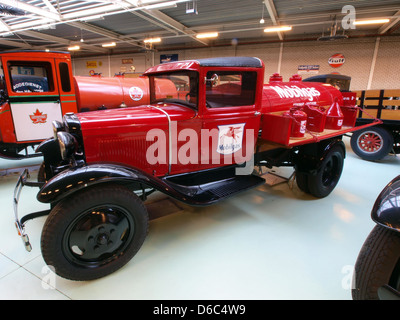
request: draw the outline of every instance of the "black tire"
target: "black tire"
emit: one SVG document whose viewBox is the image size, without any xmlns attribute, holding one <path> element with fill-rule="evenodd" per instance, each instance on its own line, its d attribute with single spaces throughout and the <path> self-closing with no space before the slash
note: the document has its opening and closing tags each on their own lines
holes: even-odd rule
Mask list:
<svg viewBox="0 0 400 320">
<path fill-rule="evenodd" d="M 374 161 L 381 160 L 392 151 L 393 147 L 393 137 L 390 132 L 383 128 L 376 126 L 353 132 L 350 143 L 352 149 L 356 155 L 365 160 Z"/>
<path fill-rule="evenodd" d="M 379 299 L 378 294 L 378 289 L 384 285 L 388 285 L 396 290 L 400 290 L 400 233 L 389 229 L 379 225 L 376 225 L 367 238 L 361 249 L 357 259 L 353 278 L 354 286 L 352 290 L 352 298 L 355 300 L 375 300 Z"/>
<path fill-rule="evenodd" d="M 333 191 L 337 184 L 340 179 L 342 172 L 344 164 L 344 152 L 342 146 L 336 145 L 328 152 L 322 160 L 320 167 L 318 169 L 317 173 L 308 175 L 308 183 L 309 193 L 314 196 L 318 198 L 322 198 L 327 196 Z"/>
<path fill-rule="evenodd" d="M 76 193 L 60 202 L 53 208 L 44 225 L 41 240 L 41 247 L 43 258 L 48 265 L 54 267 L 56 273 L 62 277 L 73 280 L 91 280 L 105 276 L 117 270 L 126 264 L 138 251 L 143 243 L 148 231 L 148 216 L 147 211 L 140 199 L 132 192 L 123 186 L 107 184 L 92 187 Z"/>
<path fill-rule="evenodd" d="M 297 186 L 298 186 L 300 190 L 306 193 L 310 193 L 310 191 L 308 185 L 308 176 L 307 174 L 302 172 L 296 171 L 296 180 Z"/>
</svg>

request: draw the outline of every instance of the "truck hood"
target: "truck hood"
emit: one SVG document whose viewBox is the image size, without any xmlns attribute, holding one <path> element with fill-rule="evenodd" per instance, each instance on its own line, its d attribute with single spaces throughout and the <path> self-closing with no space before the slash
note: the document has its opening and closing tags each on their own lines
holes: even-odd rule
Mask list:
<svg viewBox="0 0 400 320">
<path fill-rule="evenodd" d="M 146 105 L 135 107 L 122 108 L 96 111 L 85 113 L 79 113 L 77 116 L 81 124 L 81 128 L 83 133 L 89 130 L 103 130 L 113 128 L 129 127 L 141 125 L 150 125 L 156 127 L 158 123 L 161 125 L 168 122 L 167 113 L 171 121 L 177 121 L 190 119 L 196 116 L 197 112 L 194 110 L 183 106 L 171 104 L 156 104 L 152 105 Z"/>
<path fill-rule="evenodd" d="M 122 108 L 90 112 L 77 114 L 81 127 L 82 137 L 85 149 L 85 157 L 88 164 L 97 162 L 122 163 L 126 166 L 136 167 L 149 173 L 157 175 L 165 175 L 168 171 L 168 163 L 161 163 L 157 165 L 151 165 L 147 157 L 147 152 L 154 142 L 154 138 L 150 133 L 154 132 L 169 136 L 170 122 L 175 121 L 181 123 L 196 116 L 196 111 L 187 107 L 181 105 L 167 104 L 156 104 L 136 107 Z M 168 143 L 167 137 L 162 145 Z"/>
</svg>

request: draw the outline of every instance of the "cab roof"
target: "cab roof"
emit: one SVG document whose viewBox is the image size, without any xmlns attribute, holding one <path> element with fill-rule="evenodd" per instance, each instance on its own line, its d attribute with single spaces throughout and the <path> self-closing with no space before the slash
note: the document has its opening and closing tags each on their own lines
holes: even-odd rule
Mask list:
<svg viewBox="0 0 400 320">
<path fill-rule="evenodd" d="M 199 69 L 199 67 L 227 67 L 262 68 L 264 63 L 259 58 L 253 57 L 219 57 L 217 58 L 210 58 L 191 60 L 186 60 L 162 64 L 149 68 L 144 74 L 149 74 L 161 72 L 184 70 L 191 70 L 195 71 Z"/>
</svg>

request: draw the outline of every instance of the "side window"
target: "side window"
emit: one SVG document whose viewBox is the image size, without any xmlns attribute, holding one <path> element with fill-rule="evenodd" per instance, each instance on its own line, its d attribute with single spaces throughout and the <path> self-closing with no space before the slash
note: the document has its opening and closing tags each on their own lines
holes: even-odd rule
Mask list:
<svg viewBox="0 0 400 320">
<path fill-rule="evenodd" d="M 69 68 L 67 63 L 63 62 L 62 62 L 60 63 L 59 64 L 59 72 L 60 76 L 61 86 L 63 92 L 70 92 L 71 90 L 71 84 L 69 72 Z"/>
<path fill-rule="evenodd" d="M 11 80 L 12 87 L 12 91 L 17 93 L 36 92 L 50 92 L 54 91 L 54 85 L 51 64 L 48 62 L 41 62 L 9 61 L 8 64 L 9 73 Z"/>
<path fill-rule="evenodd" d="M 257 72 L 221 71 L 210 71 L 207 73 L 206 90 L 206 103 L 207 107 L 212 108 L 227 107 L 249 105 L 254 104 L 257 78 Z"/>
</svg>

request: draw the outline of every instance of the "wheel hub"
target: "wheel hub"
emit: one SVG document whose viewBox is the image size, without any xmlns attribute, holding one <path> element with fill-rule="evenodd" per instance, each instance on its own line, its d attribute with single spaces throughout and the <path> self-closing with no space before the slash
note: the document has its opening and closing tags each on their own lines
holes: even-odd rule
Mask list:
<svg viewBox="0 0 400 320">
<path fill-rule="evenodd" d="M 375 132 L 370 131 L 372 132 L 367 132 L 360 136 L 358 140 L 358 142 L 359 148 L 365 152 L 375 152 L 379 151 L 382 147 L 383 145 L 382 141 L 383 141 L 382 137 Z"/>
<path fill-rule="evenodd" d="M 120 211 L 113 208 L 104 207 L 95 211 L 85 214 L 81 218 L 72 229 L 70 233 L 68 245 L 74 258 L 80 261 L 101 261 L 106 258 L 118 253 L 126 241 L 126 236 L 132 226 L 128 221 L 127 216 Z"/>
</svg>

